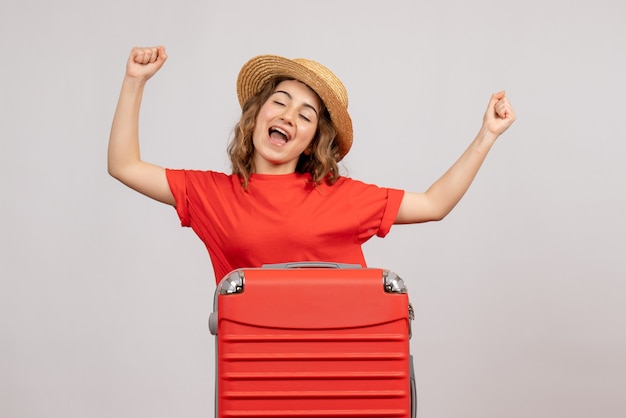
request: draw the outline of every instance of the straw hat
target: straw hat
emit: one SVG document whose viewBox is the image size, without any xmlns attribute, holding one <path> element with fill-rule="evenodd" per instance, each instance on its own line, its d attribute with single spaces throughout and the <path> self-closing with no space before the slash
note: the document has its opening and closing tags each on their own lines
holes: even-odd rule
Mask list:
<svg viewBox="0 0 626 418">
<path fill-rule="evenodd" d="M 353 139 L 352 121 L 348 112 L 348 98 L 346 89 L 339 79 L 326 67 L 314 61 L 300 58 L 290 59 L 274 55 L 260 55 L 249 60 L 240 71 L 237 82 L 237 92 L 240 105 L 243 107 L 250 97 L 259 92 L 270 79 L 279 76 L 283 76 L 293 78 L 306 84 L 315 91 L 322 100 L 329 112 L 332 121 L 337 131 L 337 138 L 340 156 L 338 162 L 350 151 Z"/>
</svg>

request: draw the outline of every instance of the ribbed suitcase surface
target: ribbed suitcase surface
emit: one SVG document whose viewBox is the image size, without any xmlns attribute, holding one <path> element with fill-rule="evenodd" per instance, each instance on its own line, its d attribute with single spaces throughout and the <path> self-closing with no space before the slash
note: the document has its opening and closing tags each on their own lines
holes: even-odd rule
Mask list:
<svg viewBox="0 0 626 418">
<path fill-rule="evenodd" d="M 382 282 L 386 270 L 357 268 L 336 269 L 335 268 L 245 269 L 234 272 L 244 283 L 237 293 L 217 295 L 217 390 L 216 397 L 218 417 L 411 417 L 411 399 L 409 377 L 409 310 L 407 294 L 387 293 Z"/>
</svg>

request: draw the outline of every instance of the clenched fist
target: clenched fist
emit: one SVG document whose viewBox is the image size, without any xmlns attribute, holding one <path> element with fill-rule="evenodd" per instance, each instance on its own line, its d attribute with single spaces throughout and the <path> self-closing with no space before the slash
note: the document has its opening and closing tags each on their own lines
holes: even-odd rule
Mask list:
<svg viewBox="0 0 626 418">
<path fill-rule="evenodd" d="M 145 81 L 152 77 L 163 65 L 167 58 L 164 46 L 160 46 L 156 47 L 136 47 L 132 49 L 127 63 L 126 72 L 126 76 L 129 77 Z"/>
<path fill-rule="evenodd" d="M 492 95 L 483 118 L 483 127 L 493 134 L 497 136 L 506 131 L 515 120 L 516 116 L 514 111 L 504 91 L 502 91 Z"/>
</svg>

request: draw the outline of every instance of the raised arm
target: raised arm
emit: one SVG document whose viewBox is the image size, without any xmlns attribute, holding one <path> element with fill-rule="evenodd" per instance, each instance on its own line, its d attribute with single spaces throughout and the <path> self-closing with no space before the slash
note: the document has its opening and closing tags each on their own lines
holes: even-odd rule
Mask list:
<svg viewBox="0 0 626 418">
<path fill-rule="evenodd" d="M 496 140 L 514 121 L 516 116 L 503 91 L 492 95 L 483 118 L 482 126 L 474 140 L 456 162 L 434 183 L 424 193 L 405 193 L 395 224 L 417 223 L 441 220 L 454 208 L 469 188 L 487 155 Z"/>
<path fill-rule="evenodd" d="M 162 66 L 168 57 L 163 46 L 148 48 L 133 48 L 128 59 L 126 70 L 110 134 L 108 152 L 108 170 L 109 174 L 127 186 L 149 197 L 166 204 L 175 205 L 175 201 L 168 184 L 164 168 L 142 161 L 140 156 L 139 135 L 138 131 L 140 107 L 144 88 L 146 83 Z"/>
</svg>

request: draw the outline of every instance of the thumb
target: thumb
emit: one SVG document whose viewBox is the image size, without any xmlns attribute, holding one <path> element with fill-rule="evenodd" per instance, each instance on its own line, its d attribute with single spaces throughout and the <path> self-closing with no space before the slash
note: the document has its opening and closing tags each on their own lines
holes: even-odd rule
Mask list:
<svg viewBox="0 0 626 418">
<path fill-rule="evenodd" d="M 157 47 L 157 60 L 161 65 L 166 61 L 168 57 L 164 46 L 162 45 L 161 45 Z"/>
<path fill-rule="evenodd" d="M 503 90 L 496 93 L 492 94 L 488 106 L 488 110 L 494 109 L 497 102 L 501 100 L 501 99 L 505 97 L 505 91 Z"/>
</svg>

